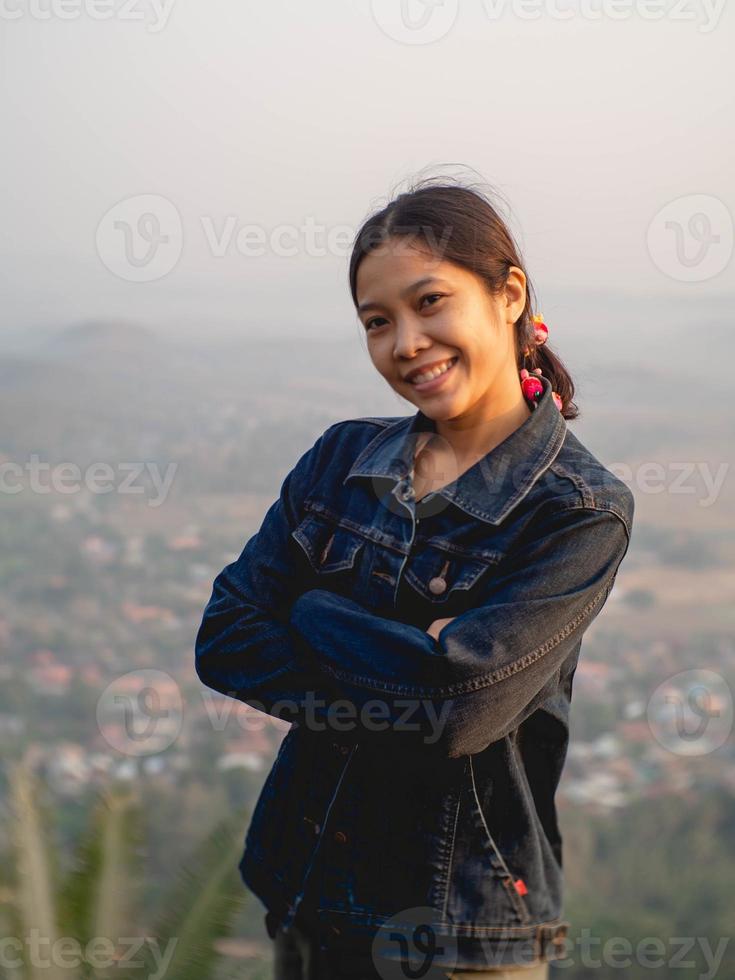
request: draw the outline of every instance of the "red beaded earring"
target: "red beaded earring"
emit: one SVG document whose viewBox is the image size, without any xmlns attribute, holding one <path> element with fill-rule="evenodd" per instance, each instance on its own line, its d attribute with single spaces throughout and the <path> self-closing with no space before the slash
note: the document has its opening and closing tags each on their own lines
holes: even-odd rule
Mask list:
<svg viewBox="0 0 735 980">
<path fill-rule="evenodd" d="M 541 368 L 537 368 L 530 372 L 524 367 L 520 372 L 521 385 L 524 395 L 534 409 L 543 393 L 543 386 L 538 376 L 542 374 Z M 536 315 L 531 318 L 534 325 L 535 346 L 542 346 L 548 338 L 548 326 L 544 323 L 542 315 Z M 552 391 L 552 397 L 558 409 L 562 411 L 562 400 L 557 392 Z M 528 346 L 523 352 L 524 360 L 531 352 Z"/>
</svg>

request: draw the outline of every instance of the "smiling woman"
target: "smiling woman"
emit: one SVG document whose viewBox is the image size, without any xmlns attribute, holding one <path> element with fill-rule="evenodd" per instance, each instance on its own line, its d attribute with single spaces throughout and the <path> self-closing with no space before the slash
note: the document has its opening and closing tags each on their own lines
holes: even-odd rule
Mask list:
<svg viewBox="0 0 735 980">
<path fill-rule="evenodd" d="M 521 424 L 528 415 L 528 406 L 518 383 L 519 360 L 527 350 L 530 370 L 540 369 L 559 396 L 564 417 L 572 420 L 579 413 L 572 400 L 575 389 L 565 368 L 546 344 L 537 346 L 533 312 L 533 291 L 514 240 L 493 205 L 474 190 L 431 182 L 401 196 L 365 223 L 357 237 L 349 272 L 352 297 L 366 333 L 368 352 L 375 367 L 397 393 L 416 404 L 436 422 L 436 429 L 458 456 L 481 456 Z"/>
<path fill-rule="evenodd" d="M 521 975 L 538 980 L 564 951 L 562 848 L 554 800 L 567 750 L 572 683 L 584 632 L 603 608 L 628 547 L 634 511 L 632 493 L 568 431 L 566 420 L 576 417 L 572 381 L 535 320 L 530 283 L 510 234 L 489 201 L 467 187 L 429 183 L 399 197 L 367 221 L 357 236 L 350 264 L 350 285 L 372 363 L 391 388 L 416 409 L 412 416 L 351 418 L 330 426 L 292 468 L 257 534 L 217 577 L 196 641 L 196 672 L 208 686 L 293 722 L 254 810 L 239 868 L 244 882 L 266 906 L 277 979 L 384 977 L 402 972 L 434 978 Z"/>
</svg>

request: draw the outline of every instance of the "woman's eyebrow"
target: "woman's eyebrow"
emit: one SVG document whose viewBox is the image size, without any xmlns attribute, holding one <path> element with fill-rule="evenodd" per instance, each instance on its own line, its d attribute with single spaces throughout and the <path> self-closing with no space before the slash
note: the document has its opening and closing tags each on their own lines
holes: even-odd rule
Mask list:
<svg viewBox="0 0 735 980">
<path fill-rule="evenodd" d="M 446 280 L 432 276 L 428 276 L 416 281 L 405 289 L 401 295 L 405 297 L 422 286 L 432 282 L 448 284 Z M 381 303 L 374 301 L 367 301 L 357 306 L 357 312 L 362 313 L 369 309 L 380 307 Z"/>
</svg>

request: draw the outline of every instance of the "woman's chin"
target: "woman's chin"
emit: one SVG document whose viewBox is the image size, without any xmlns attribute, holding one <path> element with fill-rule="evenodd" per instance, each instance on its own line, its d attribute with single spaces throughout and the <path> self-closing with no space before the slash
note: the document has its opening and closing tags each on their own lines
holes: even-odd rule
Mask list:
<svg viewBox="0 0 735 980">
<path fill-rule="evenodd" d="M 422 400 L 417 398 L 412 403 L 416 409 L 420 409 L 424 416 L 436 422 L 447 421 L 457 417 L 461 414 L 462 409 L 457 398 L 447 397 L 449 398 L 437 398 L 422 402 Z"/>
</svg>

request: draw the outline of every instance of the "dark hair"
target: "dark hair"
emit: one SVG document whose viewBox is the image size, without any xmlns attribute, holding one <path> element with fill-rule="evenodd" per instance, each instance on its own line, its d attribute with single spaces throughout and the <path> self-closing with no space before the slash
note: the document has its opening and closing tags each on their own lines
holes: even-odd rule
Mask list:
<svg viewBox="0 0 735 980">
<path fill-rule="evenodd" d="M 484 281 L 491 295 L 496 295 L 504 288 L 511 265 L 520 268 L 526 276 L 526 304 L 515 325 L 516 362 L 519 370 L 525 365 L 530 371 L 539 367 L 562 400 L 562 413 L 565 419 L 578 418 L 579 411 L 573 400 L 574 384 L 566 368 L 547 343 L 536 347 L 533 320 L 536 303 L 534 291 L 518 247 L 508 226 L 486 194 L 452 179 L 430 177 L 416 183 L 366 220 L 356 235 L 349 266 L 349 279 L 353 303 L 357 306 L 356 282 L 359 265 L 364 256 L 390 238 L 407 237 L 415 239 L 418 247 L 426 247 L 441 260 L 448 260 L 474 273 Z M 530 351 L 524 362 L 523 351 L 528 347 Z"/>
</svg>

